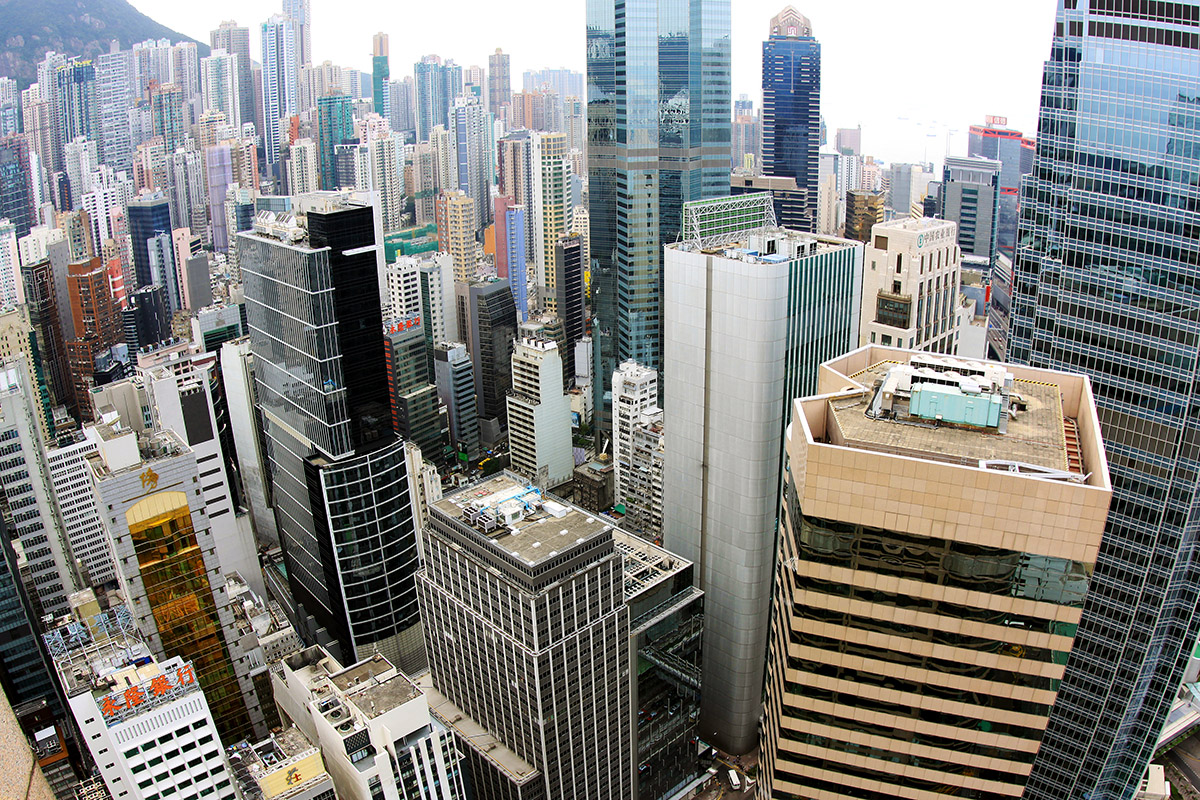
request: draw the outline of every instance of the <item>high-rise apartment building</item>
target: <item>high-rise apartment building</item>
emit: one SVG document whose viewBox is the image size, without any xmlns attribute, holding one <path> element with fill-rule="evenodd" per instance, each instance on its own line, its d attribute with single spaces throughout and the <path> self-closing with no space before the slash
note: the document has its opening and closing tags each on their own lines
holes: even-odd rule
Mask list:
<svg viewBox="0 0 1200 800">
<path fill-rule="evenodd" d="M 378 273 L 381 243 L 376 237 L 373 208 L 337 194 L 327 193 L 300 197 L 296 216 L 260 212 L 252 231 L 238 235 L 257 390 L 278 525 L 291 590 L 307 640 L 328 640 L 331 648 L 355 658 L 377 651 L 409 670 L 425 664 L 413 585 L 417 554 L 408 471 L 403 444 L 391 427 Z"/>
<path fill-rule="evenodd" d="M 439 251 L 449 253 L 453 259 L 453 276 L 455 283 L 467 283 L 475 279 L 476 271 L 475 202 L 473 197 L 462 191 L 452 190 L 438 195 L 435 204 L 435 217 L 437 226 Z"/>
<path fill-rule="evenodd" d="M 592 303 L 594 308 L 593 343 L 597 355 L 595 413 L 606 420 L 610 376 L 620 362 L 630 359 L 657 370 L 662 356 L 662 246 L 677 240 L 684 201 L 728 195 L 730 131 L 730 7 L 726 2 L 706 3 L 702 0 L 638 0 L 634 3 L 588 0 L 587 92 L 566 92 L 567 96 L 588 97 L 588 157 Z"/>
<path fill-rule="evenodd" d="M 214 110 L 223 113 L 227 122 L 239 131 L 241 124 L 241 105 L 237 55 L 220 50 L 214 50 L 212 55 L 201 60 L 200 65 L 200 76 L 203 107 L 205 111 Z"/>
<path fill-rule="evenodd" d="M 542 489 L 551 489 L 570 481 L 574 468 L 571 431 L 571 399 L 564 394 L 562 364 L 557 342 L 535 335 L 523 336 L 514 344 L 512 358 L 512 388 L 507 398 L 510 461 L 512 470 Z"/>
<path fill-rule="evenodd" d="M 631 618 L 623 596 L 623 558 L 610 523 L 550 497 L 514 475 L 504 473 L 432 503 L 422 539 L 423 565 L 418 581 L 430 657 L 429 701 L 437 716 L 452 720 L 469 766 L 476 798 L 617 799 L 632 796 L 634 731 L 631 683 L 635 679 L 627 659 Z"/>
<path fill-rule="evenodd" d="M 132 149 L 128 111 L 139 95 L 135 83 L 135 58 L 132 50 L 118 50 L 113 52 L 99 54 L 95 60 L 96 76 L 96 93 L 98 133 L 102 162 L 118 170 L 130 170 Z"/>
<path fill-rule="evenodd" d="M 1015 252 L 1018 224 L 1019 196 L 1022 177 L 1032 172 L 1035 158 L 1035 142 L 1033 138 L 1024 136 L 1022 132 L 1009 128 L 1005 117 L 988 117 L 983 125 L 971 125 L 968 132 L 968 156 L 992 159 L 1001 162 L 1000 179 L 1000 198 L 997 226 L 997 241 L 999 251 L 1011 259 L 1015 257 Z"/>
<path fill-rule="evenodd" d="M 283 0 L 282 8 L 283 14 L 293 20 L 296 27 L 296 45 L 295 56 L 297 67 L 313 64 L 312 41 L 313 24 L 311 6 L 311 0 Z"/>
<path fill-rule="evenodd" d="M 957 353 L 959 293 L 961 281 L 961 249 L 958 245 L 955 222 L 947 220 L 904 218 L 874 225 L 870 243 L 865 249 L 862 285 L 863 310 L 859 331 L 859 345 L 869 343 L 950 354 Z"/>
<path fill-rule="evenodd" d="M 537 271 L 536 280 L 540 296 L 539 305 L 551 313 L 558 314 L 555 275 L 555 248 L 559 238 L 566 230 L 570 222 L 570 203 L 569 188 L 570 166 L 567 156 L 566 134 L 559 132 L 547 133 L 533 133 L 531 140 L 531 195 L 533 206 L 533 246 Z"/>
<path fill-rule="evenodd" d="M 999 251 L 997 239 L 1000 191 L 999 182 L 1001 163 L 988 159 L 947 156 L 944 163 L 942 180 L 938 195 L 938 211 L 941 218 L 955 222 L 958 227 L 958 243 L 963 255 L 987 259 L 989 265 Z"/>
<path fill-rule="evenodd" d="M 1095 392 L 1114 485 L 1113 502 L 1078 635 L 1025 798 L 1128 798 L 1135 792 L 1156 744 L 1200 627 L 1195 601 L 1200 584 L 1195 517 L 1200 498 L 1193 444 L 1200 432 L 1196 390 L 1189 370 L 1200 349 L 1200 331 L 1184 309 L 1194 306 L 1189 282 L 1200 254 L 1194 232 L 1200 224 L 1200 189 L 1180 176 L 1200 172 L 1200 130 L 1190 124 L 1200 92 L 1200 51 L 1197 47 L 1196 6 L 1190 3 L 1143 9 L 1139 6 L 1059 3 L 1050 58 L 1045 65 L 1035 166 L 1023 185 L 1008 358 L 1014 363 L 1089 374 Z"/>
<path fill-rule="evenodd" d="M 458 188 L 473 200 L 473 236 L 480 235 L 485 227 L 491 224 L 492 216 L 491 190 L 494 153 L 495 149 L 489 116 L 479 99 L 463 97 L 455 101 L 452 111 L 457 163 Z"/>
<path fill-rule="evenodd" d="M 451 61 L 442 62 L 441 58 L 430 54 L 414 65 L 417 142 L 429 141 L 435 126 L 449 126 L 449 111 L 462 89 L 462 69 Z"/>
<path fill-rule="evenodd" d="M 299 113 L 299 85 L 298 56 L 300 48 L 300 37 L 297 22 L 289 16 L 276 14 L 262 24 L 261 37 L 262 54 L 261 83 L 264 152 L 268 166 L 274 168 L 279 161 L 281 138 L 284 132 L 280 121 Z"/>
<path fill-rule="evenodd" d="M 288 150 L 287 169 L 287 186 L 290 194 L 295 195 L 310 193 L 319 190 L 320 173 L 318 152 L 316 142 L 309 138 L 301 138 L 292 143 Z"/>
<path fill-rule="evenodd" d="M 698 588 L 705 592 L 704 686 L 699 730 L 701 738 L 733 753 L 746 753 L 755 747 L 768 629 L 764 622 L 770 605 L 782 456 L 780 443 L 791 400 L 812 390 L 819 363 L 857 343 L 863 249 L 856 243 L 768 227 L 770 196 L 758 195 L 685 204 L 684 241 L 666 247 L 664 302 L 666 325 L 664 378 L 670 410 L 664 417 L 666 451 L 663 492 L 663 546 L 696 564 Z"/>
<path fill-rule="evenodd" d="M 615 478 L 614 499 L 625 508 L 622 524 L 625 529 L 651 540 L 661 542 L 663 487 L 663 411 L 657 406 L 659 393 L 657 373 L 632 361 L 622 363 L 612 378 L 612 446 Z"/>
<path fill-rule="evenodd" d="M 318 134 L 317 146 L 321 189 L 332 190 L 339 188 L 336 173 L 336 147 L 357 142 L 354 131 L 353 102 L 350 96 L 338 92 L 319 98 L 317 104 L 318 120 L 317 124 Z"/>
<path fill-rule="evenodd" d="M 813 395 L 796 400 L 789 430 L 761 753 L 762 797 L 1020 797 L 1036 760 L 1044 756 L 1047 716 L 1063 690 L 1064 665 L 1082 642 L 1077 638 L 1111 494 L 1097 412 L 1086 376 L 967 361 L 867 345 L 823 365 Z"/>
<path fill-rule="evenodd" d="M 233 800 L 238 796 L 233 773 L 224 751 L 217 727 L 223 708 L 214 698 L 219 688 L 209 683 L 202 690 L 199 657 L 156 657 L 152 646 L 140 638 L 135 620 L 124 605 L 52 630 L 46 637 L 73 716 L 110 797 L 147 800 L 165 795 L 187 800 Z M 175 539 L 175 532 L 164 528 L 159 535 Z"/>
<path fill-rule="evenodd" d="M 884 221 L 884 205 L 885 197 L 883 192 L 866 189 L 849 189 L 846 194 L 845 238 L 869 243 L 873 226 Z"/>
<path fill-rule="evenodd" d="M 476 459 L 480 453 L 479 432 L 479 422 L 472 363 L 465 344 L 454 342 L 439 342 L 433 351 L 435 380 L 439 398 L 447 411 L 449 437 L 459 460 L 464 462 Z"/>
<path fill-rule="evenodd" d="M 240 111 L 239 118 L 242 124 L 253 123 L 256 119 L 255 106 L 256 90 L 252 80 L 252 70 L 250 53 L 249 28 L 239 26 L 233 21 L 222 21 L 218 27 L 210 32 L 210 42 L 213 50 L 222 49 L 227 53 L 235 57 Z M 264 135 L 264 131 L 258 130 L 258 135 Z"/>
<path fill-rule="evenodd" d="M 810 21 L 789 6 L 771 20 L 769 39 L 763 42 L 762 85 L 763 94 L 762 133 L 763 172 L 767 175 L 793 178 L 804 195 L 802 219 L 791 223 L 797 230 L 816 232 L 819 161 L 818 157 L 820 126 L 820 77 L 821 55 L 820 43 L 814 37 Z"/>
<path fill-rule="evenodd" d="M 497 48 L 494 54 L 489 56 L 488 71 L 488 82 L 487 107 L 496 120 L 507 120 L 506 110 L 511 101 L 512 92 L 511 87 L 510 56 L 502 52 L 502 48 Z"/>
<path fill-rule="evenodd" d="M 91 422 L 93 410 L 87 396 L 95 383 L 95 356 L 124 341 L 124 330 L 119 301 L 113 296 L 109 272 L 99 257 L 89 261 L 69 264 L 66 280 L 74 336 L 66 341 L 67 360 L 80 420 Z"/>
</svg>

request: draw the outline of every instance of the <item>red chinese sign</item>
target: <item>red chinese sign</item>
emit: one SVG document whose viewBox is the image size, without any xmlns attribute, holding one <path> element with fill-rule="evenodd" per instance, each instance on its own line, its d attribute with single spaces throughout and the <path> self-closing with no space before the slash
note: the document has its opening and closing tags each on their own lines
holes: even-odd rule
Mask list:
<svg viewBox="0 0 1200 800">
<path fill-rule="evenodd" d="M 115 723 L 124 712 L 134 710 L 141 706 L 154 707 L 162 701 L 172 699 L 176 690 L 196 684 L 196 676 L 192 664 L 186 663 L 179 667 L 156 676 L 145 682 L 105 696 L 100 704 L 101 713 L 109 724 Z"/>
</svg>

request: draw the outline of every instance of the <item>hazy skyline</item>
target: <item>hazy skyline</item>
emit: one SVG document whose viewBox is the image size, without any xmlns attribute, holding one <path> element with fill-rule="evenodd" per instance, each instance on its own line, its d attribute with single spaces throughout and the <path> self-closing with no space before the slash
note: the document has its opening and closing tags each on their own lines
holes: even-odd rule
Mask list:
<svg viewBox="0 0 1200 800">
<path fill-rule="evenodd" d="M 1020 0 L 988 5 L 989 15 L 979 14 L 979 4 L 932 0 L 917 5 L 867 0 L 859 3 L 792 4 L 809 17 L 822 48 L 822 110 L 832 138 L 835 128 L 863 125 L 864 151 L 885 161 L 941 161 L 944 154 L 965 155 L 967 126 L 983 122 L 987 114 L 1007 116 L 1010 126 L 1034 133 L 1043 61 L 1048 57 L 1056 2 L 1052 0 Z M 522 71 L 556 66 L 584 71 L 585 3 L 581 0 L 565 4 L 536 0 L 506 4 L 467 0 L 450 5 L 404 4 L 381 8 L 364 0 L 312 0 L 314 60 L 370 71 L 371 36 L 379 30 L 389 34 L 392 78 L 412 74 L 412 64 L 431 52 L 465 65 L 487 66 L 487 56 L 498 47 L 511 54 L 514 90 L 520 90 Z M 134 6 L 157 21 L 206 43 L 209 31 L 228 18 L 251 29 L 251 54 L 259 54 L 259 25 L 282 6 L 280 0 L 216 0 L 198 5 L 151 0 L 135 0 Z M 777 0 L 738 0 L 732 10 L 732 97 L 745 93 L 760 102 L 761 45 L 772 17 L 787 5 Z"/>
</svg>

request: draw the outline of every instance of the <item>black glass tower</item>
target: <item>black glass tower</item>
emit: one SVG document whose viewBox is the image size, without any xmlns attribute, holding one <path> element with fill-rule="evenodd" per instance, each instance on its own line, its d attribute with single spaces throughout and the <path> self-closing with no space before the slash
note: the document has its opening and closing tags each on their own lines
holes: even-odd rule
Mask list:
<svg viewBox="0 0 1200 800">
<path fill-rule="evenodd" d="M 771 20 L 770 38 L 763 43 L 762 83 L 763 99 L 762 134 L 763 171 L 765 175 L 794 178 L 803 196 L 801 218 L 792 222 L 800 231 L 815 232 L 818 200 L 820 124 L 820 76 L 821 58 L 820 43 L 813 37 L 811 22 L 789 6 Z"/>
<path fill-rule="evenodd" d="M 1119 3 L 1108 0 L 1059 0 L 1050 59 L 1045 64 L 1034 169 L 1022 186 L 1008 360 L 1091 375 L 1114 485 L 1112 507 L 1077 639 L 1024 797 L 1039 800 L 1125 799 L 1135 793 L 1173 700 L 1197 633 L 1200 573 L 1200 343 L 1200 181 L 1200 7 L 1193 3 Z"/>
</svg>

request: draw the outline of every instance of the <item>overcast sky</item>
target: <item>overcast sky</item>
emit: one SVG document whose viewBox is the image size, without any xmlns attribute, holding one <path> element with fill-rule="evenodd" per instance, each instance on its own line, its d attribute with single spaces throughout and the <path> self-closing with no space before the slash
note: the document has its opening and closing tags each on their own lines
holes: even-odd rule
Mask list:
<svg viewBox="0 0 1200 800">
<path fill-rule="evenodd" d="M 862 124 L 864 151 L 887 161 L 940 161 L 945 154 L 965 155 L 967 127 L 990 114 L 1006 116 L 1011 126 L 1032 134 L 1035 128 L 1042 64 L 1049 53 L 1056 0 L 1007 0 L 1001 4 L 951 0 L 841 0 L 796 4 L 799 11 L 808 15 L 822 47 L 822 111 L 832 137 L 834 129 Z M 464 65 L 485 65 L 497 46 L 511 54 L 514 90 L 519 90 L 523 70 L 558 66 L 584 71 L 585 0 L 453 0 L 447 3 L 411 0 L 312 0 L 314 59 L 370 71 L 371 36 L 380 29 L 390 35 L 392 77 L 411 73 L 411 65 L 424 54 L 435 53 Z M 163 24 L 205 42 L 220 20 L 231 19 L 250 28 L 252 56 L 259 58 L 259 25 L 281 6 L 280 0 L 131 0 L 137 8 Z M 781 0 L 733 0 L 733 93 L 761 97 L 761 47 L 771 17 L 783 7 Z"/>
</svg>

